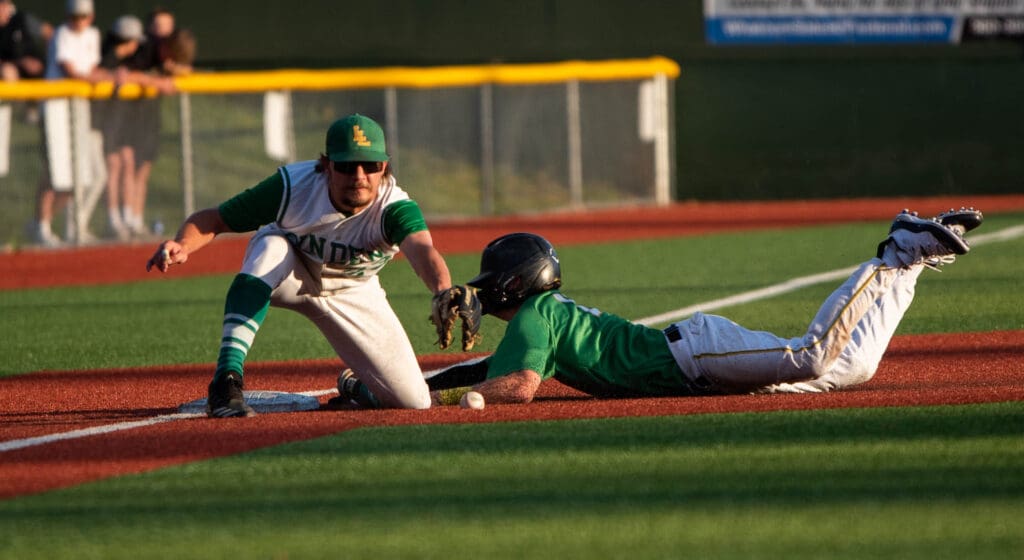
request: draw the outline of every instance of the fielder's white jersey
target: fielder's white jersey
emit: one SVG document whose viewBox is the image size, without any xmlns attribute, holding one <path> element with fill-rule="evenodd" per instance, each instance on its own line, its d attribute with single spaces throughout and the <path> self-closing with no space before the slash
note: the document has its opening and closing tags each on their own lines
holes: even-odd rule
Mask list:
<svg viewBox="0 0 1024 560">
<path fill-rule="evenodd" d="M 280 167 L 279 172 L 284 182 L 284 189 L 276 221 L 261 227 L 256 235 L 276 234 L 285 236 L 298 251 L 312 276 L 321 282 L 320 292 L 330 292 L 342 289 L 352 281 L 373 276 L 399 252 L 399 248 L 386 238 L 384 227 L 385 208 L 394 203 L 409 199 L 408 194 L 397 185 L 392 176 L 382 181 L 378 196 L 367 208 L 355 215 L 347 216 L 337 210 L 330 201 L 326 173 L 315 173 L 316 159 Z"/>
</svg>

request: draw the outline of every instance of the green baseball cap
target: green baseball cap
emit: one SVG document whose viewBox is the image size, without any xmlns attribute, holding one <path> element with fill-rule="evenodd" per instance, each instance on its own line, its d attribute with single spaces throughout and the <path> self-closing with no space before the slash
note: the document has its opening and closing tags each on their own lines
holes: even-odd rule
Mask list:
<svg viewBox="0 0 1024 560">
<path fill-rule="evenodd" d="M 353 161 L 388 161 L 389 157 L 386 152 L 384 133 L 379 124 L 372 119 L 358 114 L 354 114 L 335 121 L 328 130 L 326 137 L 326 149 L 329 159 L 336 162 Z"/>
</svg>

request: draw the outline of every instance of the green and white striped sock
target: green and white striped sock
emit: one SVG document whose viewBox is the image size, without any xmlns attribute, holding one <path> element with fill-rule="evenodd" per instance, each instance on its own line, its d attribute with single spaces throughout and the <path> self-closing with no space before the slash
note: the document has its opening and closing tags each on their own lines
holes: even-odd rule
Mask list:
<svg viewBox="0 0 1024 560">
<path fill-rule="evenodd" d="M 229 289 L 226 299 L 221 342 L 214 381 L 232 371 L 242 375 L 245 358 L 268 311 L 272 288 L 258 278 L 247 274 L 238 274 Z"/>
</svg>

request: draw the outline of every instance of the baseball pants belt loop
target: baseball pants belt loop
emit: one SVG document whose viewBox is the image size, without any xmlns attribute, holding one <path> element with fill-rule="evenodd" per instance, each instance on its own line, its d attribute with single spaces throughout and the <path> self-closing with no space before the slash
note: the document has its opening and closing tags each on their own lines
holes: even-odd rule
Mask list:
<svg viewBox="0 0 1024 560">
<path fill-rule="evenodd" d="M 673 324 L 663 330 L 666 337 L 670 343 L 678 342 L 682 337 L 678 327 L 676 324 Z"/>
<path fill-rule="evenodd" d="M 684 381 L 694 389 L 698 393 L 706 393 L 712 391 L 712 384 L 705 378 L 698 373 L 695 377 L 690 377 L 685 371 L 683 374 Z M 662 330 L 670 344 L 680 341 L 682 339 L 682 335 L 677 325 L 673 324 Z"/>
</svg>

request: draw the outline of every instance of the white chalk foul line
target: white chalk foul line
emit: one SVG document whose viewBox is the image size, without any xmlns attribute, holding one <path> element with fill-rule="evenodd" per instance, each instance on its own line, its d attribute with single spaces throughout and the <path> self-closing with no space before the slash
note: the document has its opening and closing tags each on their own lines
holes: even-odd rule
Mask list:
<svg viewBox="0 0 1024 560">
<path fill-rule="evenodd" d="M 66 432 L 0 442 L 0 453 L 66 440 L 75 439 L 154 425 L 167 422 L 185 419 L 205 417 L 207 414 L 201 412 L 197 413 L 188 412 L 162 415 L 143 420 L 122 422 L 75 430 Z M 333 394 L 337 394 L 337 389 L 306 391 L 297 394 L 316 397 Z"/>
<path fill-rule="evenodd" d="M 647 325 L 676 321 L 691 315 L 696 312 L 706 312 L 744 303 L 748 303 L 794 291 L 820 283 L 845 279 L 856 270 L 857 266 L 796 278 L 771 286 L 734 295 L 728 297 L 697 304 L 660 314 L 635 320 L 636 323 Z M 970 236 L 970 242 L 972 247 L 989 243 L 1010 240 L 1024 236 L 1024 224 L 986 234 Z"/>
<path fill-rule="evenodd" d="M 687 317 L 698 311 L 704 312 L 772 297 L 824 282 L 848 278 L 857 268 L 851 267 L 793 279 L 771 286 L 711 301 L 700 303 L 661 314 L 642 318 L 634 322 L 649 326 L 654 324 L 673 321 Z"/>
<path fill-rule="evenodd" d="M 856 270 L 857 266 L 796 278 L 768 287 L 689 306 L 661 314 L 634 320 L 640 324 L 649 325 L 681 319 L 698 311 L 704 312 L 742 303 L 746 303 L 790 292 L 816 284 L 846 278 Z M 148 426 L 171 421 L 206 416 L 201 413 L 178 413 L 158 416 L 147 420 L 124 422 L 48 435 L 0 442 L 0 453 L 59 441 L 91 436 Z M 989 243 L 1012 240 L 1024 236 L 1024 224 L 986 234 L 970 236 L 972 247 Z M 310 396 L 322 396 L 337 393 L 336 388 L 298 393 Z M 458 364 L 468 364 L 484 359 L 479 357 Z M 441 370 L 432 370 L 424 373 L 428 378 Z"/>
<path fill-rule="evenodd" d="M 29 447 L 65 440 L 73 439 L 148 426 L 176 420 L 205 416 L 205 414 L 185 413 L 170 414 L 158 416 L 144 420 L 123 422 L 75 430 L 67 432 L 0 442 L 0 452 L 4 452 Z"/>
</svg>

